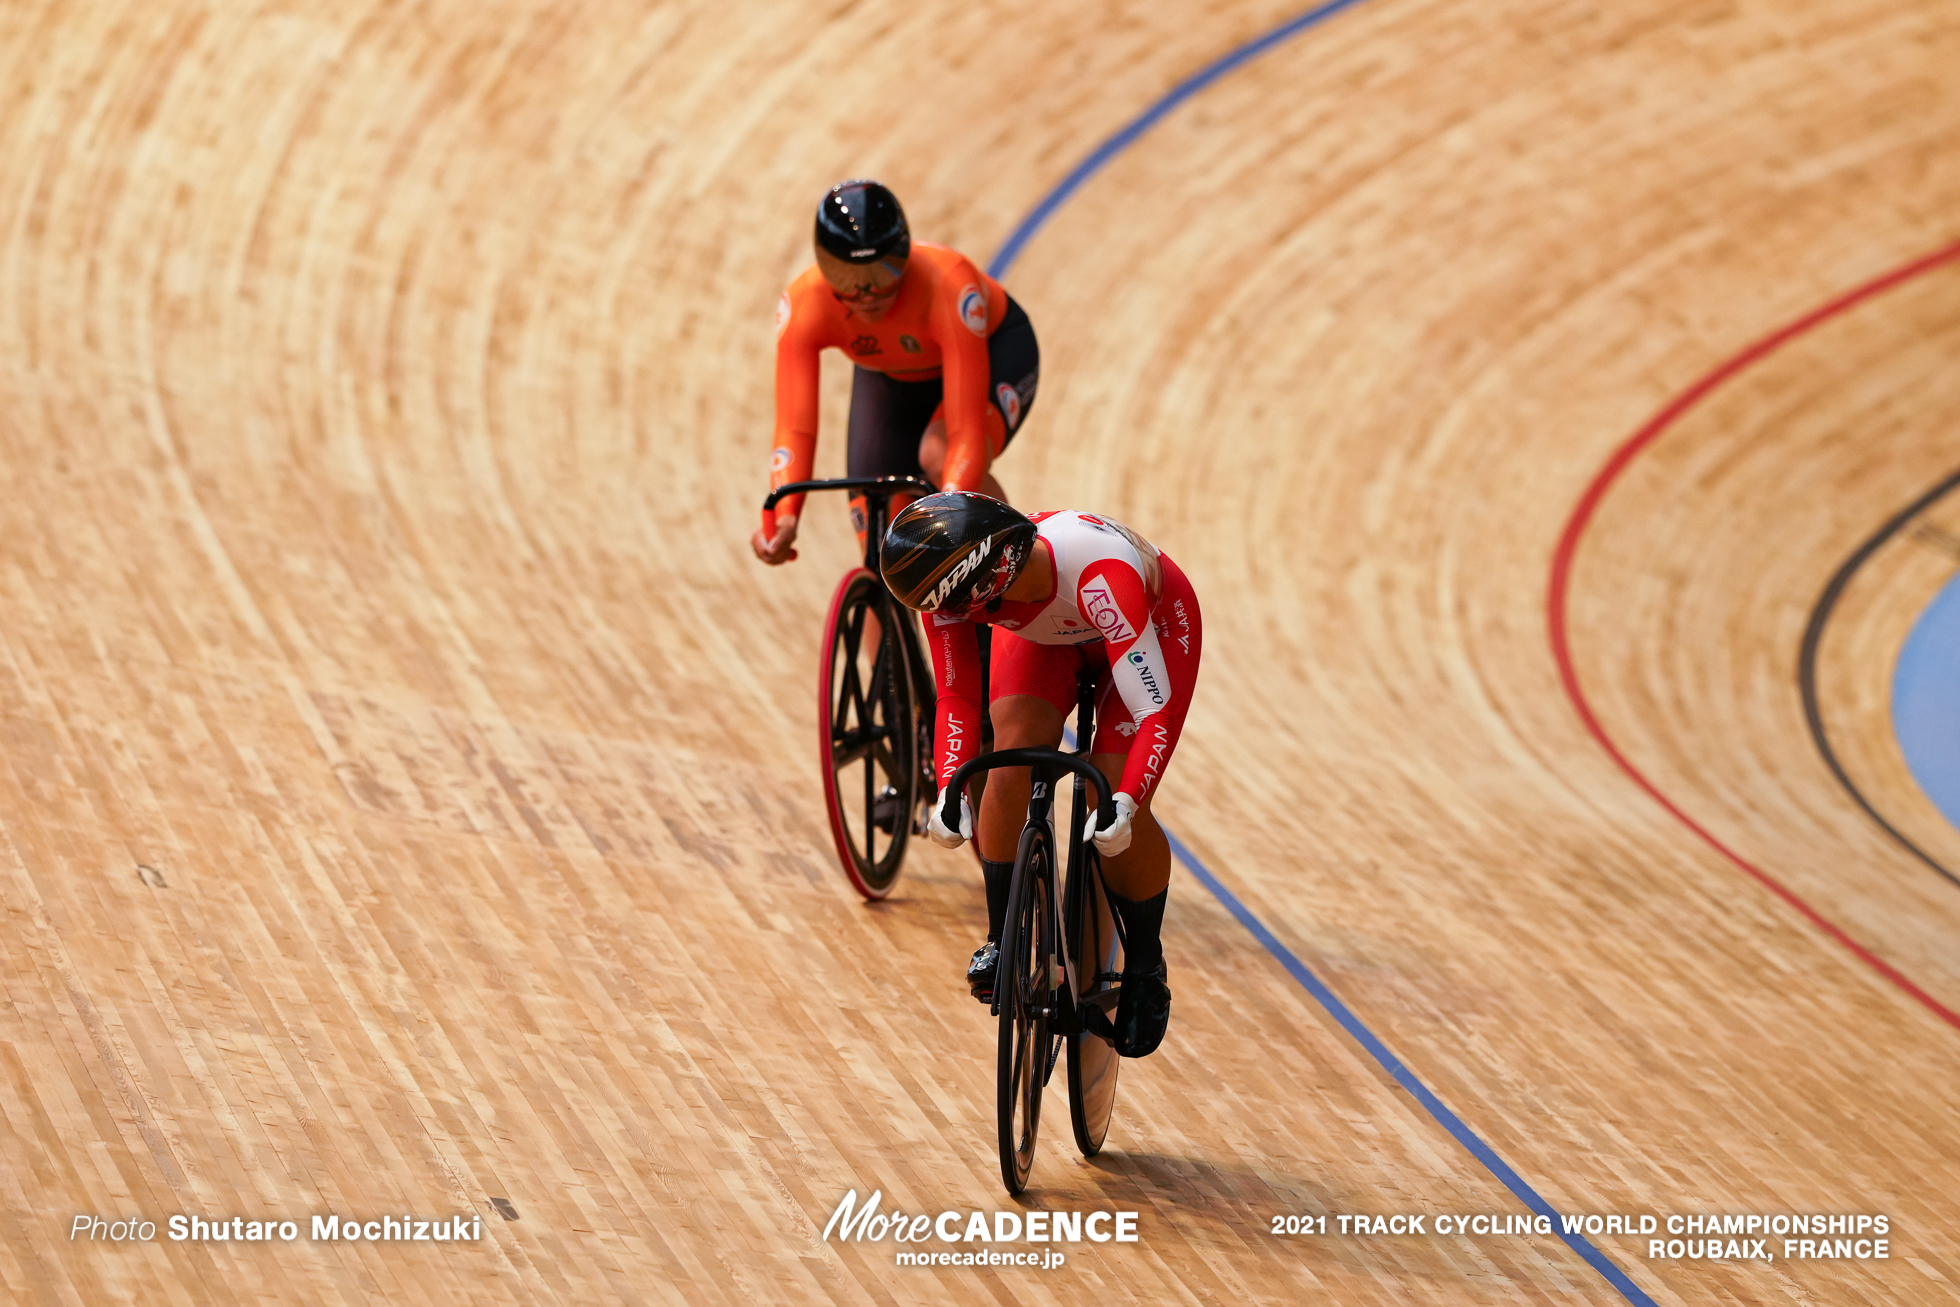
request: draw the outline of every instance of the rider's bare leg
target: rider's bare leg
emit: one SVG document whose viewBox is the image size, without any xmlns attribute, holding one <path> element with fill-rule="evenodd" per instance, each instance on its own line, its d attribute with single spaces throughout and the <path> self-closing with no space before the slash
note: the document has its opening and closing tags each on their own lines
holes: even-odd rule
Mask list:
<svg viewBox="0 0 1960 1307">
<path fill-rule="evenodd" d="M 989 860 L 1011 862 L 1015 856 L 1030 797 L 1031 785 L 1027 768 L 1003 768 L 991 772 L 977 818 L 981 856 Z M 1008 695 L 994 700 L 991 707 L 995 749 L 1060 745 L 1065 717 L 1044 699 L 1033 695 Z"/>
<path fill-rule="evenodd" d="M 1143 901 L 1168 887 L 1171 857 L 1167 839 L 1147 800 L 1133 818 L 1131 846 L 1121 854 L 1103 858 L 1103 874 L 1107 887 L 1126 898 Z M 978 815 L 978 835 L 983 858 L 1008 862 L 1014 857 L 1031 792 L 1028 770 L 1008 767 L 993 772 Z M 1057 747 L 1061 742 L 1065 717 L 1048 702 L 1034 695 L 1009 695 L 995 700 L 992 709 L 996 749 L 1036 746 Z M 1123 754 L 1097 754 L 1091 760 L 1115 787 L 1120 781 L 1126 758 Z"/>
<path fill-rule="evenodd" d="M 1103 857 L 1104 879 L 1110 893 L 1111 905 L 1123 922 L 1125 951 L 1122 989 L 1114 1021 L 1114 1047 L 1124 1057 L 1146 1056 L 1159 1046 L 1167 1030 L 1171 999 L 1162 947 L 1162 928 L 1167 898 L 1170 863 L 1168 840 L 1146 805 L 1133 816 L 1131 844 L 1119 855 Z M 1093 759 L 1112 783 L 1116 784 L 1125 758 L 1121 755 L 1096 755 Z"/>
</svg>

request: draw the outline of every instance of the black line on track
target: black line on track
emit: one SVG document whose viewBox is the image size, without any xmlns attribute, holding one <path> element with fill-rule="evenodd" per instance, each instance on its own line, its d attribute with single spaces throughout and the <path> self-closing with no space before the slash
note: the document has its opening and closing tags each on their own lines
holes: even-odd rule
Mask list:
<svg viewBox="0 0 1960 1307">
<path fill-rule="evenodd" d="M 1958 888 L 1960 877 L 1919 847 L 1878 811 L 1844 769 L 1831 742 L 1822 715 L 1816 685 L 1816 661 L 1825 629 L 1841 595 L 1862 565 L 1896 534 L 1960 484 L 1960 469 L 1955 470 L 1894 516 L 1847 557 L 1821 593 L 1809 617 L 1799 654 L 1798 677 L 1806 719 L 1813 743 L 1842 788 L 1881 829 L 1909 853 Z"/>
</svg>

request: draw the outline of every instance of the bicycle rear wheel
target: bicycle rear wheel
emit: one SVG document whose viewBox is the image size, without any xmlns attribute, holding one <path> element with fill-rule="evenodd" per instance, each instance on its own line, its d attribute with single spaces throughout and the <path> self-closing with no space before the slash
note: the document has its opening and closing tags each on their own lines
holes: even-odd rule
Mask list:
<svg viewBox="0 0 1960 1307">
<path fill-rule="evenodd" d="M 1024 1190 L 1035 1152 L 1043 1088 L 1051 1065 L 1052 1047 L 1047 1013 L 1054 991 L 1053 859 L 1051 843 L 1038 826 L 1024 832 L 1007 918 L 1004 922 L 996 987 L 999 1012 L 997 1102 L 1001 1174 L 1009 1194 Z"/>
<path fill-rule="evenodd" d="M 1080 866 L 1071 872 L 1072 881 L 1080 878 L 1080 887 L 1070 884 L 1068 931 L 1087 1001 L 1098 1004 L 1113 1021 L 1122 968 L 1121 947 L 1112 910 L 1102 884 L 1098 853 L 1085 843 Z M 1084 1157 L 1097 1155 L 1104 1143 L 1114 1106 L 1121 1059 L 1109 1041 L 1085 1028 L 1068 1041 L 1068 1085 L 1071 1119 L 1078 1148 Z"/>
<path fill-rule="evenodd" d="M 917 730 L 900 634 L 880 579 L 860 567 L 847 574 L 836 590 L 825 625 L 819 693 L 819 728 L 824 796 L 835 847 L 846 875 L 860 894 L 872 900 L 886 896 L 895 884 L 912 829 L 914 804 L 920 779 Z M 876 628 L 867 645 L 867 624 Z"/>
</svg>

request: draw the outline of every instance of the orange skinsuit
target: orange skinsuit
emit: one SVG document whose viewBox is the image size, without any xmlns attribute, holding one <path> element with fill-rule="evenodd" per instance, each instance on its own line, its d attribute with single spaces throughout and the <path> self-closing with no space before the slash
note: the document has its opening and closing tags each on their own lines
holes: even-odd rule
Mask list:
<svg viewBox="0 0 1960 1307">
<path fill-rule="evenodd" d="M 841 349 L 855 364 L 907 382 L 944 378 L 941 410 L 948 430 L 942 489 L 978 490 L 1006 435 L 1004 423 L 988 399 L 990 364 L 987 341 L 1006 313 L 1007 292 L 964 256 L 944 246 L 914 242 L 898 292 L 881 318 L 873 322 L 850 313 L 814 264 L 791 284 L 779 304 L 776 377 L 776 415 L 771 487 L 811 478 L 817 437 L 819 354 L 826 346 Z M 776 512 L 800 515 L 802 495 L 784 499 Z"/>
</svg>

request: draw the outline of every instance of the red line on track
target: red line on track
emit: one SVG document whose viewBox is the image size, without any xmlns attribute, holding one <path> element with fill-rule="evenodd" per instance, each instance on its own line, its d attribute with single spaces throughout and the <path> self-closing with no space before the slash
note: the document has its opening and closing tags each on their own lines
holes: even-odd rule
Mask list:
<svg viewBox="0 0 1960 1307">
<path fill-rule="evenodd" d="M 1575 555 L 1582 535 L 1614 482 L 1643 450 L 1719 386 L 1790 341 L 1861 304 L 1938 267 L 1960 259 L 1959 240 L 1847 292 L 1758 341 L 1710 371 L 1667 404 L 1615 451 L 1579 499 L 1562 533 L 1552 561 L 1547 603 L 1551 647 L 1567 694 L 1592 737 L 1628 776 L 1661 806 L 1723 856 L 1805 916 L 1813 924 L 1950 1025 L 1960 1030 L 1960 1016 L 1933 998 L 1772 877 L 1728 847 L 1659 790 L 1616 746 L 1589 704 L 1573 663 L 1567 626 L 1567 601 Z"/>
</svg>

